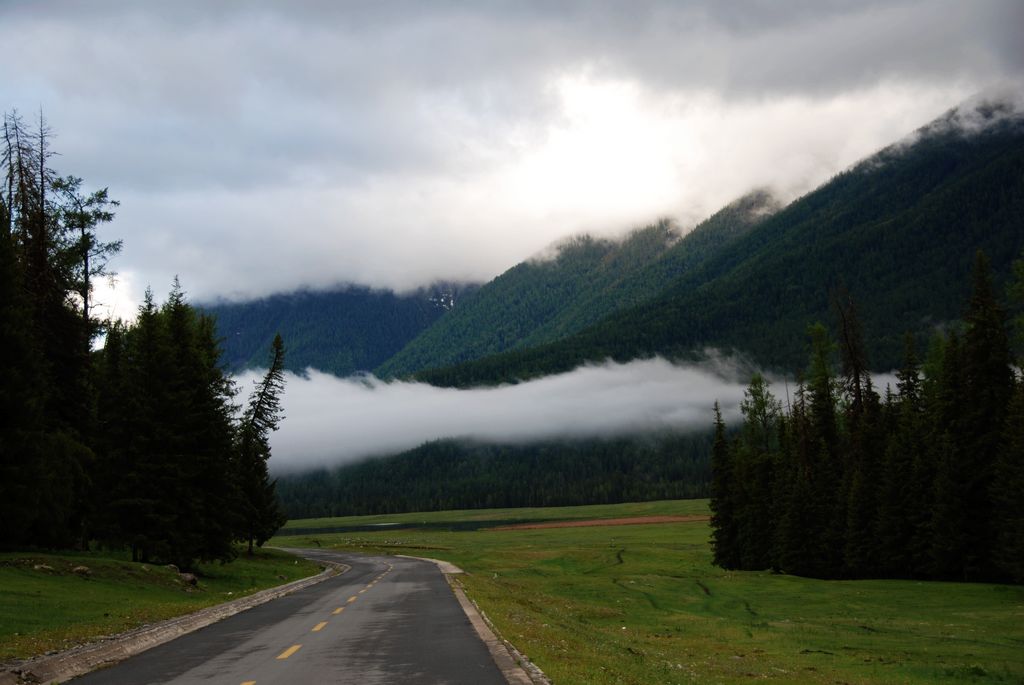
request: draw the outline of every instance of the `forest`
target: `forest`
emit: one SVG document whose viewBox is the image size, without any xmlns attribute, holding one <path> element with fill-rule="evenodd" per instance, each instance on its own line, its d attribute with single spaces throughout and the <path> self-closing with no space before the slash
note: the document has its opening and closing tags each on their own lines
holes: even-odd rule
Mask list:
<svg viewBox="0 0 1024 685">
<path fill-rule="evenodd" d="M 1012 354 L 1006 312 L 992 284 L 987 257 L 979 251 L 974 263 L 971 292 L 961 324 L 934 336 L 923 359 L 919 360 L 913 337 L 907 334 L 895 389 L 878 390 L 872 384 L 861 323 L 849 295 L 835 295 L 836 343 L 822 324 L 811 326 L 811 361 L 790 403 L 773 397 L 763 376 L 754 375 L 742 404 L 743 424 L 730 439 L 717 407 L 712 462 L 711 504 L 714 562 L 727 569 L 772 570 L 822 578 L 888 577 L 951 580 L 1024 582 L 1024 383 L 1020 360 Z M 1016 262 L 1009 292 L 1015 308 L 1024 304 L 1024 259 Z M 840 364 L 837 372 L 833 360 L 837 347 Z M 1016 330 L 1023 332 L 1019 315 Z"/>
<path fill-rule="evenodd" d="M 266 368 L 265 353 L 277 332 L 287 339 L 289 351 L 286 369 L 300 374 L 310 367 L 340 376 L 370 371 L 391 357 L 452 308 L 461 308 L 463 301 L 471 296 L 475 289 L 472 285 L 443 283 L 403 294 L 357 286 L 348 286 L 324 292 L 308 291 L 275 295 L 249 302 L 219 302 L 199 305 L 199 309 L 216 319 L 218 334 L 222 341 L 226 366 L 231 373 L 252 368 Z"/>
<path fill-rule="evenodd" d="M 1006 283 L 1012 262 L 1024 247 L 1024 119 L 1000 119 L 991 112 L 992 123 L 980 131 L 965 133 L 941 118 L 921 130 L 912 144 L 896 144 L 869 158 L 765 219 L 681 272 L 654 297 L 611 313 L 591 326 L 556 341 L 417 373 L 417 379 L 439 386 L 463 387 L 510 382 L 568 371 L 587 361 L 626 360 L 657 355 L 683 360 L 699 359 L 707 346 L 742 353 L 763 367 L 789 373 L 803 365 L 806 356 L 803 334 L 808 322 L 827 319 L 830 309 L 828 293 L 841 287 L 852 292 L 873 335 L 866 343 L 876 370 L 894 369 L 901 363 L 904 330 L 909 328 L 920 348 L 926 347 L 932 330 L 960 318 L 959 305 L 968 294 L 972 255 L 978 248 L 987 252 L 996 284 Z"/>
<path fill-rule="evenodd" d="M 131 551 L 132 560 L 173 563 L 186 569 L 201 561 L 228 561 L 236 555 L 238 542 L 259 546 L 284 522 L 265 463 L 270 456 L 269 437 L 280 420 L 279 396 L 283 388 L 284 346 L 278 337 L 269 350 L 268 371 L 239 416 L 234 400 L 238 390 L 222 369 L 214 322 L 191 306 L 176 281 L 165 303 L 158 306 L 149 290 L 133 324 L 98 320 L 91 302 L 96 281 L 108 275 L 108 259 L 120 249 L 120 243 L 99 241 L 97 228 L 113 219 L 116 205 L 105 188 L 87 194 L 81 178 L 58 175 L 52 168 L 51 132 L 42 116 L 31 124 L 14 112 L 4 114 L 0 158 L 0 341 L 5 351 L 0 364 L 0 548 L 87 548 L 92 545 Z"/>
<path fill-rule="evenodd" d="M 576 505 L 706 497 L 710 478 L 709 459 L 712 440 L 711 431 L 691 434 L 667 434 L 628 438 L 551 441 L 528 445 L 505 445 L 439 440 L 389 458 L 376 458 L 330 470 L 281 475 L 277 484 L 283 507 L 290 518 L 298 518 L 478 508 Z"/>
<path fill-rule="evenodd" d="M 481 287 L 473 296 L 444 316 L 376 369 L 380 377 L 401 376 L 425 370 L 552 342 L 584 329 L 610 314 L 654 298 L 679 275 L 689 271 L 750 230 L 778 206 L 767 191 L 754 191 L 719 211 L 682 237 L 673 222 L 663 220 L 633 231 L 618 241 L 579 235 L 558 245 L 552 258 L 525 260 Z"/>
</svg>

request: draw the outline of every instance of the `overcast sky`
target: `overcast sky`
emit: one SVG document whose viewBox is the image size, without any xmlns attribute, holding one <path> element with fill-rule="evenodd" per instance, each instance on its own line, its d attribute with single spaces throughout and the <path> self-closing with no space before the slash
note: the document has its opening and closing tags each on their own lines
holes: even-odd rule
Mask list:
<svg viewBox="0 0 1024 685">
<path fill-rule="evenodd" d="M 966 97 L 1024 74 L 1024 4 L 1018 0 L 839 1 L 813 0 L 558 2 L 287 2 L 179 0 L 171 2 L 0 0 L 0 45 L 4 45 L 0 106 L 32 114 L 41 106 L 57 134 L 57 170 L 82 176 L 91 187 L 108 186 L 122 207 L 105 237 L 124 239 L 124 250 L 113 265 L 121 274 L 117 314 L 128 315 L 147 283 L 163 294 L 175 273 L 195 299 L 252 297 L 275 291 L 348 282 L 403 289 L 440 279 L 486 280 L 574 231 L 615 232 L 669 215 L 686 227 L 754 186 L 769 185 L 787 198 L 807 190 L 858 159 L 914 129 Z"/>
</svg>

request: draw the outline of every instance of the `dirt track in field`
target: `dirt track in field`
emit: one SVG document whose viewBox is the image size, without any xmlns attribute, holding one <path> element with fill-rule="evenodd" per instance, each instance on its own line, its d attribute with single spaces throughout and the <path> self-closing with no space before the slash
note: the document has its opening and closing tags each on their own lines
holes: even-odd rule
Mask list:
<svg viewBox="0 0 1024 685">
<path fill-rule="evenodd" d="M 509 525 L 494 527 L 487 530 L 519 530 L 576 527 L 633 525 L 708 521 L 710 517 L 705 515 L 696 515 L 674 516 L 662 515 L 658 516 L 631 517 L 607 519 L 577 520 L 555 521 Z"/>
</svg>

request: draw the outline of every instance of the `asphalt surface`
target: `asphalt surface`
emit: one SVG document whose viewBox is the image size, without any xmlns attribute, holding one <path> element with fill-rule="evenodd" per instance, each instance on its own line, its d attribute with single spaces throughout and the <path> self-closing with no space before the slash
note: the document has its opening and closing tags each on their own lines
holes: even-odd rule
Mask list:
<svg viewBox="0 0 1024 685">
<path fill-rule="evenodd" d="M 294 685 L 328 683 L 505 685 L 506 681 L 482 641 L 477 635 L 440 571 L 431 563 L 413 559 L 365 556 L 308 550 L 303 555 L 351 565 L 351 570 L 321 583 L 254 608 L 150 650 L 111 667 L 71 680 L 76 685 L 213 684 L 240 685 Z"/>
</svg>

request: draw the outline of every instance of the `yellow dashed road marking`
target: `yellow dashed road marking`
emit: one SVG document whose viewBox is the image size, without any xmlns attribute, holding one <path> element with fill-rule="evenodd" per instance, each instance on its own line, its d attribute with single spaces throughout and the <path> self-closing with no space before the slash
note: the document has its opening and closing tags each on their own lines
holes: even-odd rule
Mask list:
<svg viewBox="0 0 1024 685">
<path fill-rule="evenodd" d="M 311 632 L 318 632 L 322 630 L 327 624 L 326 620 L 325 622 L 321 622 L 317 624 L 317 625 L 313 627 Z"/>
<path fill-rule="evenodd" d="M 352 603 L 356 601 L 357 600 L 357 596 L 352 596 L 348 598 L 347 603 Z"/>
<path fill-rule="evenodd" d="M 281 660 L 287 659 L 295 653 L 300 649 L 302 645 L 293 645 L 276 657 L 276 659 Z"/>
<path fill-rule="evenodd" d="M 240 684 L 242 685 L 256 685 L 256 681 L 246 681 L 242 683 Z"/>
<path fill-rule="evenodd" d="M 333 615 L 337 615 L 342 613 L 344 611 L 344 607 L 337 607 L 332 613 Z"/>
</svg>

